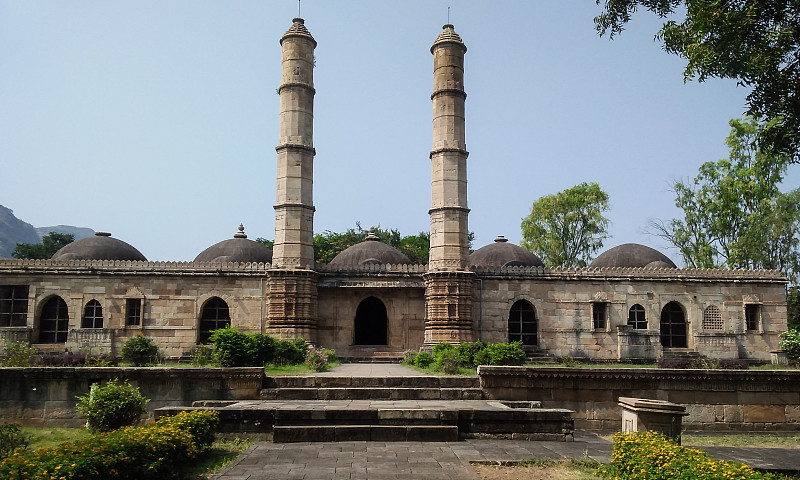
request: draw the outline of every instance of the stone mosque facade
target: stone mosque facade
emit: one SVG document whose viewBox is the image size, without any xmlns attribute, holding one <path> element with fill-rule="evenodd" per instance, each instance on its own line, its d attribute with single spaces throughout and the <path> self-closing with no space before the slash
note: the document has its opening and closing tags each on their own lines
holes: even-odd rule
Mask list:
<svg viewBox="0 0 800 480">
<path fill-rule="evenodd" d="M 280 338 L 304 337 L 312 343 L 335 349 L 341 358 L 395 357 L 439 343 L 521 341 L 530 354 L 609 361 L 654 361 L 666 355 L 683 354 L 766 362 L 778 347 L 780 333 L 787 329 L 786 280 L 778 271 L 682 270 L 656 250 L 637 244 L 620 245 L 603 253 L 586 269 L 546 268 L 537 256 L 500 238 L 470 254 L 468 242 L 467 155 L 465 136 L 464 44 L 452 25 L 445 25 L 433 44 L 433 143 L 431 153 L 430 264 L 414 265 L 400 252 L 371 236 L 342 252 L 328 264 L 315 264 L 313 246 L 313 161 L 314 51 L 317 43 L 299 18 L 280 38 L 282 57 L 274 246 L 272 250 L 247 238 L 241 225 L 237 234 L 206 249 L 192 262 L 151 262 L 132 246 L 105 233 L 71 243 L 47 260 L 0 260 L 0 344 L 22 340 L 45 352 L 88 349 L 119 355 L 122 343 L 140 333 L 154 338 L 166 357 L 177 358 L 208 339 L 211 331 L 229 325 L 246 332 L 266 332 Z"/>
</svg>

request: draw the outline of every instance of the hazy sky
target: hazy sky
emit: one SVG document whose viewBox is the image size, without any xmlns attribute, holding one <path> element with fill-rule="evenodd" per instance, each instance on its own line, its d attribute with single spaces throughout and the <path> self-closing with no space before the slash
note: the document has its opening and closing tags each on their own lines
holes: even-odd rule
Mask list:
<svg viewBox="0 0 800 480">
<path fill-rule="evenodd" d="M 410 234 L 429 230 L 432 63 L 430 47 L 448 16 L 467 46 L 465 72 L 470 225 L 477 249 L 503 234 L 516 244 L 521 241 L 520 222 L 537 198 L 588 181 L 598 182 L 611 196 L 609 247 L 628 242 L 645 243 L 661 250 L 677 262 L 680 258 L 662 240 L 641 233 L 649 218 L 669 219 L 677 215 L 670 186 L 675 179 L 694 177 L 701 162 L 727 157 L 728 119 L 741 116 L 747 91 L 731 81 L 683 82 L 683 61 L 665 53 L 653 39 L 660 21 L 646 11 L 636 15 L 628 30 L 614 41 L 596 36 L 592 19 L 601 11 L 593 0 L 529 1 L 406 0 L 402 2 L 303 0 L 301 17 L 317 41 L 315 78 L 315 231 L 343 231 L 359 221 L 365 228 L 376 224 Z M 280 38 L 297 14 L 297 1 L 134 1 L 0 0 L 0 203 L 34 226 L 68 224 L 106 231 L 138 248 L 149 260 L 192 260 L 202 249 L 232 236 L 241 222 L 250 238 L 273 238 L 280 68 Z M 800 179 L 795 165 L 786 186 L 796 187 Z"/>
</svg>

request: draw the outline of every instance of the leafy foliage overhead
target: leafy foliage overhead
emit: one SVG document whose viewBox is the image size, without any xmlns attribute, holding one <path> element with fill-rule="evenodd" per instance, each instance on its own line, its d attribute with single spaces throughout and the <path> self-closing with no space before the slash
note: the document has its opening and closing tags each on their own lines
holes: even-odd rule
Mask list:
<svg viewBox="0 0 800 480">
<path fill-rule="evenodd" d="M 596 0 L 598 5 L 603 4 L 603 12 L 595 18 L 595 26 L 600 35 L 608 34 L 611 38 L 621 33 L 639 7 L 650 11 L 664 18 L 684 13 L 683 21 L 667 20 L 655 37 L 664 43 L 665 51 L 681 56 L 688 61 L 684 73 L 685 79 L 729 78 L 737 80 L 739 84 L 753 89 L 747 97 L 748 115 L 768 121 L 763 130 L 759 132 L 758 141 L 761 148 L 772 153 L 789 155 L 795 162 L 800 161 L 800 37 L 800 0 Z"/>
<path fill-rule="evenodd" d="M 726 141 L 730 151 L 729 159 L 703 163 L 693 182 L 680 182 L 675 183 L 676 205 L 683 211 L 684 219 L 674 219 L 668 224 L 653 221 L 651 228 L 655 234 L 670 241 L 680 252 L 687 266 L 699 268 L 724 267 L 742 269 L 779 269 L 795 284 L 800 273 L 800 188 L 784 193 L 779 189 L 790 161 L 788 156 L 772 155 L 753 147 L 753 141 L 764 127 L 752 118 L 730 120 L 732 131 Z"/>
<path fill-rule="evenodd" d="M 522 239 L 521 246 L 538 255 L 547 266 L 574 267 L 585 267 L 606 240 L 609 221 L 603 214 L 609 209 L 609 196 L 595 183 L 583 183 L 558 193 L 541 197 L 533 203 L 529 215 L 522 220 Z"/>
<path fill-rule="evenodd" d="M 17 243 L 16 247 L 12 253 L 13 257 L 19 259 L 50 259 L 58 250 L 74 241 L 74 234 L 62 234 L 54 232 L 50 233 L 42 237 L 42 242 L 38 244 Z"/>
</svg>

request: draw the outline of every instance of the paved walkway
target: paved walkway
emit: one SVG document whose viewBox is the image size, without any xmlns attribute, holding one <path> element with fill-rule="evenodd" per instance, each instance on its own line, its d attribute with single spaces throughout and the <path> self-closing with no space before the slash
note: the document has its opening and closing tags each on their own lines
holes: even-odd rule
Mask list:
<svg viewBox="0 0 800 480">
<path fill-rule="evenodd" d="M 308 376 L 323 376 L 346 377 L 398 377 L 421 376 L 429 376 L 426 374 L 399 364 L 367 363 L 346 363 L 324 372 L 305 374 Z"/>
<path fill-rule="evenodd" d="M 262 441 L 250 448 L 214 478 L 220 480 L 282 480 L 369 479 L 373 480 L 408 479 L 438 480 L 479 479 L 470 465 L 471 462 L 495 464 L 501 462 L 514 462 L 534 458 L 584 458 L 605 462 L 610 462 L 611 443 L 591 433 L 577 432 L 573 442 L 497 440 L 470 440 L 458 442 L 368 442 L 306 443 L 276 444 Z M 777 471 L 800 473 L 800 453 L 795 449 L 720 447 L 707 447 L 706 451 L 714 458 L 744 462 L 756 468 L 764 468 Z"/>
</svg>

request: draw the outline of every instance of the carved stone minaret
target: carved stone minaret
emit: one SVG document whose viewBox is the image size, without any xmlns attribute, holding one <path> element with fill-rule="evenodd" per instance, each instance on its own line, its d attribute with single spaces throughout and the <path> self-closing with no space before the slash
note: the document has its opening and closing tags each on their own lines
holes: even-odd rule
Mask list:
<svg viewBox="0 0 800 480">
<path fill-rule="evenodd" d="M 314 342 L 316 330 L 317 274 L 312 270 L 314 263 L 313 236 L 313 162 L 316 151 L 313 146 L 313 106 L 315 91 L 313 84 L 314 52 L 317 43 L 306 28 L 303 19 L 295 18 L 292 25 L 280 39 L 282 50 L 282 77 L 278 91 L 280 95 L 280 122 L 277 152 L 277 173 L 275 215 L 275 238 L 273 248 L 273 267 L 269 275 L 268 331 L 280 338 L 302 337 Z"/>
<path fill-rule="evenodd" d="M 466 161 L 468 154 L 465 141 L 465 125 L 464 56 L 467 49 L 452 25 L 447 24 L 430 49 L 434 59 L 434 90 L 431 97 L 433 104 L 433 145 L 430 155 L 432 170 L 431 190 L 429 271 L 425 276 L 427 305 L 425 343 L 472 341 L 472 308 L 473 274 L 467 270 L 469 255 L 468 232 L 467 179 Z"/>
<path fill-rule="evenodd" d="M 313 84 L 314 52 L 316 42 L 304 25 L 304 19 L 294 18 L 292 27 L 281 37 L 282 55 L 282 79 L 278 91 L 280 95 L 280 126 L 277 153 L 277 199 L 274 207 L 276 214 L 273 254 L 273 265 L 280 268 L 308 268 L 314 265 L 313 238 L 313 161 L 316 152 L 313 147 L 313 106 L 315 91 Z"/>
</svg>

